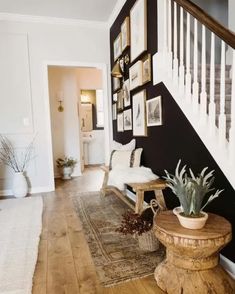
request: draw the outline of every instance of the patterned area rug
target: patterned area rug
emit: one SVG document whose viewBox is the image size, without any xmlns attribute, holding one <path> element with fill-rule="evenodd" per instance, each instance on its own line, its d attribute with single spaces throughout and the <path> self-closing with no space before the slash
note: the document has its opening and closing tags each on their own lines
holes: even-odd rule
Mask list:
<svg viewBox="0 0 235 294">
<path fill-rule="evenodd" d="M 5 294 L 30 294 L 32 290 L 32 281 L 38 254 L 38 247 L 42 225 L 42 214 L 43 206 L 42 197 L 29 197 L 18 199 L 0 200 L 0 226 L 1 230 L 0 245 L 0 293 Z"/>
<path fill-rule="evenodd" d="M 138 243 L 133 237 L 128 235 L 126 236 L 114 231 L 120 225 L 123 213 L 128 210 L 128 206 L 124 203 L 115 195 L 111 194 L 105 197 L 100 196 L 99 192 L 79 193 L 77 197 L 73 197 L 73 201 L 80 220 L 81 220 L 86 237 L 96 268 L 101 284 L 106 287 L 130 280 L 143 277 L 152 274 L 159 263 L 164 257 L 164 249 L 161 247 L 158 251 L 149 253 L 141 251 L 138 247 Z"/>
</svg>

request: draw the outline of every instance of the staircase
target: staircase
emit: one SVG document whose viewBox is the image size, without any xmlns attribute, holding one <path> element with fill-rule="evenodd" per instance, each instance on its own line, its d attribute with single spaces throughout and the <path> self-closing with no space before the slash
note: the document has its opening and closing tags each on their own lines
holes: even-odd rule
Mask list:
<svg viewBox="0 0 235 294">
<path fill-rule="evenodd" d="M 234 166 L 235 162 L 235 46 L 235 34 L 224 27 L 214 19 L 193 3 L 188 0 L 158 0 L 158 51 L 153 57 L 153 83 L 156 84 L 160 82 L 164 83 L 174 98 L 227 178 L 235 190 Z M 220 63 L 215 63 L 215 55 L 220 56 Z M 214 45 L 219 38 L 219 46 Z"/>
</svg>

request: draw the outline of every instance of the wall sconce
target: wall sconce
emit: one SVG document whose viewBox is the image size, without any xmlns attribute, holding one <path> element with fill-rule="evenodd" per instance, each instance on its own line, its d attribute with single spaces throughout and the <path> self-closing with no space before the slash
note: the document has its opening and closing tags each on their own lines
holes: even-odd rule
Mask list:
<svg viewBox="0 0 235 294">
<path fill-rule="evenodd" d="M 59 104 L 58 108 L 57 108 L 59 112 L 63 112 L 64 111 L 64 107 L 62 106 L 63 100 L 63 93 L 64 92 L 61 91 L 57 92 L 57 100 Z"/>
<path fill-rule="evenodd" d="M 115 64 L 112 70 L 111 75 L 114 77 L 118 78 L 122 78 L 124 74 L 125 69 L 125 65 L 129 64 L 130 58 L 129 60 L 129 56 L 127 53 L 125 56 L 119 59 L 118 60 Z"/>
</svg>

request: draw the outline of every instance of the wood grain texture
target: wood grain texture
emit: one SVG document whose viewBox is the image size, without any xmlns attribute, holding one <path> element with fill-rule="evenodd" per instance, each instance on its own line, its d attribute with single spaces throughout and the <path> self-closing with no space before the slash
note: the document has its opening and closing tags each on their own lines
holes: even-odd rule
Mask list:
<svg viewBox="0 0 235 294">
<path fill-rule="evenodd" d="M 191 230 L 183 228 L 179 223 L 172 211 L 163 211 L 154 217 L 154 231 L 157 237 L 166 247 L 166 259 L 155 269 L 155 278 L 160 288 L 170 294 L 181 293 L 189 294 L 194 293 L 206 294 L 207 293 L 230 294 L 235 293 L 235 282 L 224 270 L 218 263 L 220 250 L 231 240 L 231 224 L 225 219 L 217 215 L 209 213 L 209 217 L 205 227 L 199 230 Z M 170 278 L 171 283 L 168 282 Z"/>
<path fill-rule="evenodd" d="M 103 172 L 98 168 L 90 168 L 85 170 L 84 175 L 67 182 L 58 180 L 56 183 L 56 191 L 43 194 L 44 207 L 43 220 L 43 229 L 40 242 L 38 259 L 35 271 L 32 294 L 128 294 L 132 293 L 139 294 L 162 294 L 163 292 L 157 285 L 153 275 L 107 288 L 103 288 L 100 284 L 97 276 L 95 268 L 82 228 L 80 221 L 74 209 L 71 197 L 78 192 L 99 190 L 102 184 Z"/>
</svg>

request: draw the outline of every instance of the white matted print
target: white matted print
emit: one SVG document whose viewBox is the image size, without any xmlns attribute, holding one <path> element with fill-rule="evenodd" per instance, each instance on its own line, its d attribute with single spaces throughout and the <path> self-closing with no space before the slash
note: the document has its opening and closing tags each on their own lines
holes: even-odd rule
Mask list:
<svg viewBox="0 0 235 294">
<path fill-rule="evenodd" d="M 147 15 L 146 0 L 137 0 L 130 12 L 130 16 L 131 46 L 131 61 L 134 61 L 140 54 L 146 50 L 147 50 Z"/>
<path fill-rule="evenodd" d="M 126 110 L 123 112 L 124 116 L 124 130 L 132 130 L 132 111 L 133 110 L 130 109 Z"/>
<path fill-rule="evenodd" d="M 112 106 L 113 116 L 113 120 L 116 120 L 117 118 L 117 105 L 115 102 Z"/>
<path fill-rule="evenodd" d="M 147 119 L 147 126 L 157 126 L 162 125 L 162 111 L 161 100 L 161 96 L 159 96 L 146 101 Z"/>
<path fill-rule="evenodd" d="M 132 109 L 133 107 L 133 136 L 147 136 L 146 119 L 145 105 L 146 97 L 146 92 L 147 91 L 143 90 L 134 95 L 133 96 L 133 104 Z"/>
<path fill-rule="evenodd" d="M 114 61 L 116 61 L 120 56 L 122 52 L 122 44 L 121 37 L 121 33 L 119 33 L 119 34 L 115 40 L 114 39 L 113 47 L 114 57 Z"/>
<path fill-rule="evenodd" d="M 143 67 L 143 76 L 142 80 L 143 84 L 148 82 L 151 81 L 151 56 L 152 55 L 148 54 L 142 59 Z"/>
<path fill-rule="evenodd" d="M 142 85 L 142 72 L 143 74 L 142 65 L 142 61 L 140 60 L 135 63 L 135 64 L 130 67 L 129 72 L 130 86 L 130 90 L 132 90 L 136 88 L 137 87 Z"/>
<path fill-rule="evenodd" d="M 122 51 L 126 49 L 129 45 L 130 47 L 130 21 L 129 17 L 126 17 L 124 21 L 121 26 L 121 33 L 122 47 Z"/>
<path fill-rule="evenodd" d="M 121 86 L 120 79 L 116 77 L 113 77 L 113 91 L 118 91 L 116 90 L 120 89 Z"/>
<path fill-rule="evenodd" d="M 117 93 L 114 93 L 113 96 L 113 101 L 116 102 L 117 102 Z"/>
<path fill-rule="evenodd" d="M 123 132 L 124 131 L 123 118 L 123 113 L 119 113 L 118 115 L 117 113 L 117 131 L 119 132 Z"/>
<path fill-rule="evenodd" d="M 123 89 L 123 93 L 124 103 L 124 107 L 126 107 L 130 106 L 130 84 L 129 79 L 125 81 L 124 80 Z"/>
</svg>

